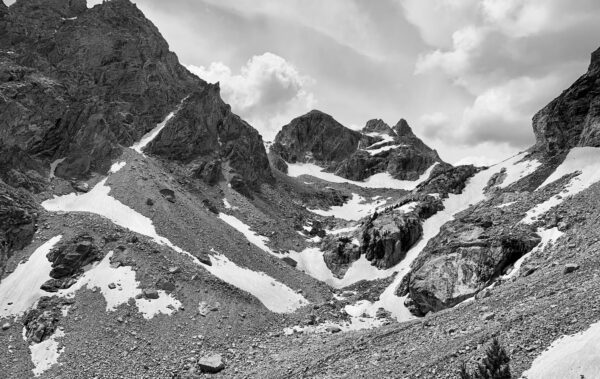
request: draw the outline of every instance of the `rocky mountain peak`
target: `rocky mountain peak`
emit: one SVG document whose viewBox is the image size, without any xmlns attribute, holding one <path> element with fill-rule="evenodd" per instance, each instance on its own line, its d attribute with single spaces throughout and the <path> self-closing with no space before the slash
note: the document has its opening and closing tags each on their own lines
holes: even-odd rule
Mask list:
<svg viewBox="0 0 600 379">
<path fill-rule="evenodd" d="M 313 161 L 322 162 L 338 162 L 344 159 L 356 150 L 362 134 L 345 127 L 328 114 L 317 110 L 313 110 L 292 120 L 289 124 L 285 125 L 277 135 L 271 149 L 285 160 L 292 163 Z"/>
<path fill-rule="evenodd" d="M 596 72 L 600 70 L 600 48 L 597 48 L 591 55 L 591 60 L 590 64 L 588 68 L 588 72 Z"/>
<path fill-rule="evenodd" d="M 592 53 L 588 71 L 566 90 L 533 116 L 533 127 L 536 138 L 536 148 L 547 155 L 551 156 L 575 147 L 587 146 L 594 147 L 600 146 L 600 92 L 599 88 L 600 82 L 600 48 Z"/>
<path fill-rule="evenodd" d="M 414 136 L 414 134 L 411 128 L 408 123 L 405 119 L 400 119 L 397 124 L 392 128 L 399 137 L 410 136 Z"/>
<path fill-rule="evenodd" d="M 363 133 L 378 133 L 390 135 L 394 135 L 395 134 L 392 128 L 386 123 L 380 119 L 372 119 L 367 122 L 365 126 L 362 130 Z"/>
</svg>

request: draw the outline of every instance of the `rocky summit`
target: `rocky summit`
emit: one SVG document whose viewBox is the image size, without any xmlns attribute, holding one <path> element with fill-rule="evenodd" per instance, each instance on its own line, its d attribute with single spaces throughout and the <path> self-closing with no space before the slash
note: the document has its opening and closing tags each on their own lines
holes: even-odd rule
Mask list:
<svg viewBox="0 0 600 379">
<path fill-rule="evenodd" d="M 184 68 L 154 24 L 129 0 L 111 0 L 89 7 L 84 0 L 17 0 L 8 7 L 0 1 L 0 326 L 0 378 L 529 378 L 597 378 L 598 357 L 590 353 L 598 347 L 599 244 L 600 149 L 597 136 L 600 50 L 593 52 L 588 72 L 533 117 L 534 146 L 501 162 L 487 167 L 448 164 L 414 133 L 405 118 L 392 126 L 380 119 L 369 120 L 361 130 L 347 128 L 328 114 L 314 110 L 283 125 L 272 143 L 266 143 L 255 126 L 236 114 L 221 96 L 221 85 L 208 83 Z"/>
<path fill-rule="evenodd" d="M 392 128 L 380 120 L 370 120 L 361 131 L 352 130 L 342 125 L 331 116 L 317 110 L 313 110 L 305 115 L 296 118 L 280 130 L 270 148 L 271 154 L 287 163 L 282 170 L 287 173 L 287 164 L 306 163 L 313 163 L 329 172 L 350 180 L 362 181 L 376 174 L 386 173 L 395 179 L 415 181 L 430 167 L 435 163 L 443 163 L 436 151 L 431 149 L 415 136 L 407 122 L 403 118 Z"/>
</svg>

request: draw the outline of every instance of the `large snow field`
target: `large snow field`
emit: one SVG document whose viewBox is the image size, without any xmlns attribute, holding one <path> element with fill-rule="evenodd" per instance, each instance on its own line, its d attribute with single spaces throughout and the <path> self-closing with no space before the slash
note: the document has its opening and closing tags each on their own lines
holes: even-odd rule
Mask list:
<svg viewBox="0 0 600 379">
<path fill-rule="evenodd" d="M 394 179 L 388 172 L 372 175 L 364 181 L 353 181 L 336 175 L 332 173 L 324 172 L 322 168 L 312 163 L 296 163 L 294 164 L 288 163 L 288 175 L 292 177 L 298 177 L 302 175 L 308 175 L 316 177 L 320 179 L 334 183 L 347 183 L 366 188 L 389 188 L 396 189 L 411 190 L 417 187 L 421 183 L 428 179 L 433 169 L 437 164 L 436 163 L 429 167 L 417 180 L 413 181 L 402 180 Z"/>
</svg>

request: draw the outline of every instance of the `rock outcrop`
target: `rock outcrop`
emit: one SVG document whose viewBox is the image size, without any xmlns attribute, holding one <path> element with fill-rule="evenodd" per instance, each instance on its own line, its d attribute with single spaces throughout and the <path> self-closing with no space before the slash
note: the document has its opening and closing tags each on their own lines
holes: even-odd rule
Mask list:
<svg viewBox="0 0 600 379">
<path fill-rule="evenodd" d="M 55 292 L 61 289 L 68 288 L 74 284 L 77 276 L 83 272 L 83 267 L 102 258 L 102 254 L 98 247 L 94 244 L 94 240 L 91 236 L 85 235 L 80 235 L 67 242 L 61 244 L 52 250 L 47 255 L 47 259 L 52 262 L 50 274 L 51 279 L 45 282 L 41 288 L 48 292 Z"/>
<path fill-rule="evenodd" d="M 494 227 L 490 217 L 475 216 L 445 225 L 440 234 L 430 241 L 423 252 L 411 266 L 411 271 L 404 279 L 399 291 L 400 295 L 409 295 L 406 304 L 414 314 L 421 315 L 451 307 L 475 295 L 487 286 L 517 260 L 536 246 L 542 240 L 531 227 L 525 226 L 510 227 L 500 226 Z"/>
<path fill-rule="evenodd" d="M 536 147 L 546 154 L 551 156 L 577 146 L 591 146 L 596 147 L 600 146 L 600 48 L 592 53 L 590 65 L 587 72 L 559 96 L 548 104 L 533 117 L 533 127 L 537 142 Z"/>
<path fill-rule="evenodd" d="M 416 180 L 433 164 L 442 162 L 437 153 L 425 145 L 412 131 L 405 120 L 401 120 L 393 128 L 381 120 L 369 120 L 361 132 L 346 128 L 330 116 L 322 112 L 314 110 L 293 120 L 278 133 L 271 148 L 272 161 L 277 162 L 280 158 L 289 163 L 304 162 L 314 163 L 335 174 L 351 180 L 361 181 L 375 174 L 388 172 L 394 179 L 407 180 Z"/>
<path fill-rule="evenodd" d="M 35 203 L 31 196 L 22 190 L 16 190 L 0 181 L 0 277 L 2 277 L 8 257 L 11 257 L 15 250 L 19 250 L 30 244 L 33 237 L 37 229 L 36 224 L 38 215 Z"/>
<path fill-rule="evenodd" d="M 194 92 L 183 101 L 180 109 L 167 125 L 147 147 L 145 152 L 195 166 L 197 175 L 211 185 L 220 179 L 222 162 L 226 162 L 231 169 L 229 173 L 231 185 L 244 194 L 244 188 L 257 189 L 260 184 L 273 180 L 268 158 L 260 134 L 238 116 L 232 113 L 229 105 L 225 104 L 221 98 L 219 84 L 209 85 L 200 90 Z"/>
</svg>

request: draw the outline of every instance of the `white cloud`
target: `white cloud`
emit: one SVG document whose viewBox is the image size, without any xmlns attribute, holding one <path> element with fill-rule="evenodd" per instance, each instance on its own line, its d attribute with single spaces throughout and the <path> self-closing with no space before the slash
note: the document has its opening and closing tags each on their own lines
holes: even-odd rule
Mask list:
<svg viewBox="0 0 600 379">
<path fill-rule="evenodd" d="M 265 140 L 272 140 L 281 127 L 292 119 L 312 109 L 316 101 L 313 94 L 307 89 L 314 81 L 308 76 L 301 75 L 295 67 L 280 56 L 270 53 L 266 53 L 251 57 L 238 74 L 234 74 L 228 66 L 220 62 L 213 62 L 207 67 L 188 66 L 189 70 L 209 82 L 220 82 L 221 93 L 225 101 L 231 105 L 234 112 L 246 120 L 259 131 Z"/>
<path fill-rule="evenodd" d="M 589 0 L 570 2 L 559 0 L 480 0 L 459 5 L 453 0 L 433 0 L 429 1 L 403 0 L 406 16 L 417 28 L 430 49 L 420 54 L 415 62 L 415 74 L 423 78 L 427 76 L 438 77 L 456 88 L 457 93 L 467 96 L 462 109 L 455 107 L 441 122 L 439 115 L 426 114 L 420 117 L 426 136 L 470 146 L 487 142 L 511 145 L 518 149 L 532 143 L 531 117 L 541 108 L 574 80 L 573 72 L 582 74 L 590 52 L 582 54 L 575 48 L 584 37 L 600 31 L 599 23 L 590 21 L 594 13 L 597 20 L 600 3 Z M 437 108 L 447 110 L 448 106 L 436 104 Z M 450 41 L 444 40 L 443 36 L 451 36 Z"/>
</svg>

